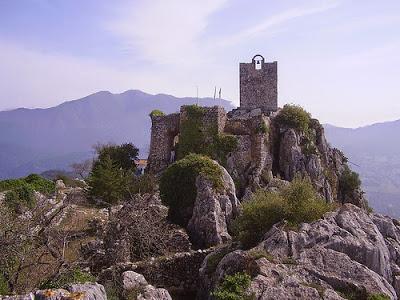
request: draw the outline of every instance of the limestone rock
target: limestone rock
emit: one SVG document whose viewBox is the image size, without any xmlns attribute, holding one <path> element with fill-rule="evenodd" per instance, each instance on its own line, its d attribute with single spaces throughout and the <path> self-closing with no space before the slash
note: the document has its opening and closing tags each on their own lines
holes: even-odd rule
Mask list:
<svg viewBox="0 0 400 300">
<path fill-rule="evenodd" d="M 34 300 L 35 298 L 34 294 L 32 293 L 28 293 L 30 294 L 23 295 L 7 296 L 0 296 L 0 300 Z"/>
<path fill-rule="evenodd" d="M 145 287 L 143 292 L 138 295 L 137 300 L 172 300 L 171 296 L 170 295 L 167 290 L 160 288 L 154 288 L 153 286 L 149 285 Z"/>
<path fill-rule="evenodd" d="M 85 283 L 83 284 L 73 284 L 68 286 L 67 288 L 70 293 L 74 295 L 81 295 L 81 300 L 107 300 L 107 295 L 104 286 L 100 284 L 96 283 Z"/>
<path fill-rule="evenodd" d="M 69 296 L 70 294 L 67 290 L 63 289 L 49 290 L 51 289 L 47 290 L 38 290 L 35 294 L 35 298 L 33 299 L 44 300 L 62 300 Z"/>
<path fill-rule="evenodd" d="M 208 255 L 200 271 L 201 286 L 211 292 L 220 283 L 226 274 L 251 270 L 253 277 L 249 291 L 255 294 L 257 299 L 322 299 L 342 299 L 343 295 L 352 294 L 355 299 L 367 299 L 368 295 L 379 294 L 384 294 L 395 300 L 400 296 L 400 224 L 390 218 L 377 214 L 369 214 L 364 210 L 352 204 L 345 204 L 336 211 L 325 214 L 324 218 L 311 223 L 303 223 L 298 231 L 286 230 L 284 222 L 274 225 L 265 235 L 262 242 L 254 248 L 247 251 L 227 251 L 218 255 L 220 260 L 214 270 L 208 273 L 203 270 L 207 264 L 208 258 L 213 256 L 218 250 Z M 203 293 L 199 299 L 209 299 L 209 294 Z M 255 258 L 251 253 L 262 253 Z"/>
<path fill-rule="evenodd" d="M 196 180 L 197 194 L 193 210 L 192 216 L 188 224 L 187 229 L 193 243 L 200 248 L 206 248 L 228 242 L 231 238 L 229 231 L 232 219 L 238 214 L 238 209 L 239 203 L 235 193 L 235 186 L 231 177 L 225 169 L 221 166 L 222 174 L 223 190 L 216 190 L 208 179 L 200 174 Z"/>
<path fill-rule="evenodd" d="M 140 287 L 145 286 L 148 284 L 146 280 L 143 275 L 137 273 L 132 271 L 127 271 L 122 274 L 122 279 L 123 289 L 126 290 L 136 289 Z"/>
</svg>

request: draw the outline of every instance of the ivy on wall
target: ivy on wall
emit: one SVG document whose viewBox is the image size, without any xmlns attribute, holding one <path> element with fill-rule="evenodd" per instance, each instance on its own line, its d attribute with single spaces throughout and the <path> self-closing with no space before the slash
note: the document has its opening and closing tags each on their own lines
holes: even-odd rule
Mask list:
<svg viewBox="0 0 400 300">
<path fill-rule="evenodd" d="M 235 136 L 226 134 L 219 134 L 218 129 L 216 124 L 212 126 L 206 126 L 203 121 L 206 112 L 204 108 L 196 105 L 186 106 L 186 111 L 187 115 L 185 119 L 181 124 L 178 148 L 178 159 L 181 159 L 191 153 L 203 154 L 213 159 L 217 160 L 220 164 L 225 165 L 226 163 L 226 158 L 228 154 L 236 149 L 237 145 L 237 139 Z"/>
</svg>

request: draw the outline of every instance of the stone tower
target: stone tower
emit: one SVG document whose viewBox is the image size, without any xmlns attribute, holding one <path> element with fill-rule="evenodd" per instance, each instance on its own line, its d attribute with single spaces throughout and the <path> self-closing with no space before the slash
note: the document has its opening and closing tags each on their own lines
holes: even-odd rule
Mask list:
<svg viewBox="0 0 400 300">
<path fill-rule="evenodd" d="M 259 55 L 255 55 L 253 58 L 251 63 L 240 63 L 240 108 L 245 109 L 250 109 L 261 108 L 263 112 L 267 112 L 276 111 L 278 107 L 277 102 L 277 62 L 266 63 L 263 56 Z"/>
</svg>

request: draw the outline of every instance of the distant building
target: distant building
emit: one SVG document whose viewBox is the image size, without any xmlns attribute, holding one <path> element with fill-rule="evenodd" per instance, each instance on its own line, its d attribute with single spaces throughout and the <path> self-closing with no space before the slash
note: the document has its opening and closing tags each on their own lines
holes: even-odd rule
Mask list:
<svg viewBox="0 0 400 300">
<path fill-rule="evenodd" d="M 137 169 L 136 174 L 139 175 L 143 175 L 147 166 L 147 159 L 139 159 L 135 161 L 136 167 Z"/>
</svg>

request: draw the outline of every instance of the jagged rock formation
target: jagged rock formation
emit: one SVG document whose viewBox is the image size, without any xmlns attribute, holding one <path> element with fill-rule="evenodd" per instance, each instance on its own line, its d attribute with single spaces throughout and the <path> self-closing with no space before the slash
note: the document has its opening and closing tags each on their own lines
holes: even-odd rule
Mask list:
<svg viewBox="0 0 400 300">
<path fill-rule="evenodd" d="M 277 117 L 281 111 L 265 113 L 259 107 L 251 110 L 238 108 L 226 114 L 222 107 L 203 107 L 201 121 L 198 125 L 198 131 L 207 133 L 203 142 L 207 143 L 207 136 L 211 128 L 215 128 L 218 135 L 230 135 L 235 137 L 237 141 L 235 149 L 227 154 L 225 166 L 235 183 L 237 195 L 241 199 L 248 199 L 253 192 L 260 188 L 273 188 L 277 178 L 290 182 L 298 174 L 309 177 L 317 190 L 328 202 L 337 201 L 344 203 L 352 203 L 361 207 L 365 207 L 366 203 L 360 190 L 351 196 L 342 194 L 339 180 L 341 175 L 347 167 L 347 160 L 340 150 L 329 147 L 324 134 L 324 129 L 317 120 L 311 118 L 308 130 L 306 131 L 278 122 Z M 189 107 L 182 106 L 180 114 L 153 117 L 152 135 L 154 136 L 149 158 L 150 171 L 156 173 L 166 168 L 175 158 L 175 143 L 179 140 L 177 148 L 179 152 L 180 133 L 188 117 Z M 169 125 L 173 116 L 175 126 L 172 134 Z M 162 138 L 163 142 L 157 142 Z"/>
<path fill-rule="evenodd" d="M 265 236 L 263 241 L 256 247 L 247 251 L 223 248 L 207 256 L 200 271 L 202 282 L 201 294 L 198 299 L 208 299 L 210 293 L 225 275 L 245 271 L 252 275 L 252 281 L 249 291 L 255 294 L 256 299 L 344 299 L 350 295 L 358 299 L 367 299 L 368 295 L 379 294 L 384 294 L 395 300 L 400 296 L 400 262 L 400 224 L 396 220 L 377 214 L 369 213 L 351 204 L 346 204 L 334 212 L 327 213 L 324 218 L 309 224 L 303 224 L 298 232 L 286 230 L 284 224 L 276 224 Z M 210 260 L 215 266 L 210 270 Z M 214 257 L 219 257 L 217 264 Z"/>
<path fill-rule="evenodd" d="M 229 231 L 232 221 L 238 214 L 239 201 L 236 196 L 234 182 L 226 170 L 222 167 L 220 167 L 222 171 L 222 180 L 223 190 L 217 190 L 209 180 L 200 174 L 196 181 L 197 194 L 192 215 L 187 227 L 188 232 L 191 239 L 196 246 L 203 249 L 228 242 L 232 239 Z"/>
</svg>

